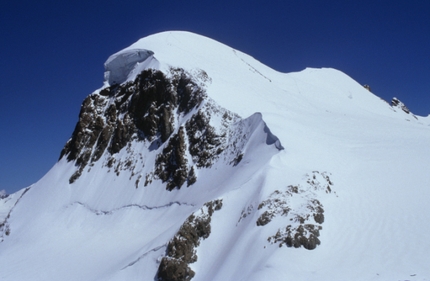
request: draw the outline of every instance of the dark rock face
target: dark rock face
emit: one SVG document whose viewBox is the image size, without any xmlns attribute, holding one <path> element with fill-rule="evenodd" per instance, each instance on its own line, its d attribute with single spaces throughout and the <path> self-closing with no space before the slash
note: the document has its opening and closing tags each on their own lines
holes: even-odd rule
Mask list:
<svg viewBox="0 0 430 281">
<path fill-rule="evenodd" d="M 214 128 L 209 124 L 209 118 L 205 112 L 200 110 L 186 123 L 187 134 L 191 144 L 189 150 L 191 155 L 196 163 L 197 167 L 210 167 L 212 163 L 212 158 L 216 157 L 223 152 L 224 148 L 220 146 L 222 145 L 221 136 L 217 135 Z"/>
<path fill-rule="evenodd" d="M 196 248 L 200 245 L 200 241 L 208 238 L 211 232 L 211 225 L 210 227 L 211 218 L 214 212 L 222 208 L 222 200 L 215 200 L 210 202 L 205 203 L 203 207 L 197 212 L 190 215 L 181 227 L 176 235 L 172 238 L 168 244 L 166 252 L 166 256 L 162 259 L 157 273 L 156 280 L 163 281 L 189 281 L 194 277 L 195 273 L 188 265 L 197 261 Z"/>
<path fill-rule="evenodd" d="M 183 261 L 175 259 L 169 258 L 163 258 L 160 264 L 158 271 L 158 279 L 156 280 L 162 281 L 160 280 L 167 281 L 189 281 L 195 276 L 195 272 L 189 268 L 187 263 Z"/>
<path fill-rule="evenodd" d="M 156 160 L 156 166 L 155 175 L 159 177 L 163 182 L 168 182 L 166 187 L 169 191 L 176 187 L 180 187 L 184 184 L 187 179 L 189 172 L 186 155 L 186 145 L 184 137 L 185 132 L 181 126 L 178 133 L 171 137 L 167 145 L 163 150 L 162 153 L 158 154 Z"/>
<path fill-rule="evenodd" d="M 193 108 L 198 107 L 206 95 L 202 89 L 183 69 L 173 69 L 171 78 L 167 78 L 162 72 L 153 70 L 145 70 L 132 82 L 121 85 L 115 85 L 104 89 L 87 97 L 82 104 L 79 119 L 71 138 L 66 144 L 61 153 L 60 158 L 66 156 L 68 161 L 76 161 L 77 170 L 70 180 L 71 184 L 79 177 L 86 166 L 99 160 L 106 151 L 111 155 L 117 153 L 122 149 L 132 140 L 153 142 L 156 148 L 168 140 L 174 131 L 174 119 L 179 114 L 186 114 Z M 162 174 L 160 178 L 166 178 Z"/>
</svg>

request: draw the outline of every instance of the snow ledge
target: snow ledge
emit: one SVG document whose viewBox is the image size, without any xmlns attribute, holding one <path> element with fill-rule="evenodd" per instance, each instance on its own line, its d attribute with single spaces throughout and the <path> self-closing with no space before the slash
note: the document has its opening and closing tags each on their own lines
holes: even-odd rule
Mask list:
<svg viewBox="0 0 430 281">
<path fill-rule="evenodd" d="M 128 80 L 132 80 L 138 74 L 145 69 L 151 67 L 158 65 L 158 61 L 153 57 L 154 52 L 149 50 L 143 49 L 132 49 L 119 52 L 113 55 L 108 58 L 104 65 L 105 70 L 104 77 L 104 81 L 111 85 L 120 84 Z"/>
</svg>

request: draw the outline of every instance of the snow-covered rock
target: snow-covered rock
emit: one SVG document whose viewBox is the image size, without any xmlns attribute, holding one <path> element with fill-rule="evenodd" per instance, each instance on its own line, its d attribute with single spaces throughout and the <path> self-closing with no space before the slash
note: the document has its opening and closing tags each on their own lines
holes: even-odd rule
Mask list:
<svg viewBox="0 0 430 281">
<path fill-rule="evenodd" d="M 106 63 L 105 85 L 84 99 L 76 127 L 52 169 L 34 185 L 0 200 L 0 279 L 5 280 L 368 280 L 425 280 L 430 276 L 428 239 L 430 212 L 429 198 L 430 134 L 428 118 L 417 116 L 405 122 L 406 113 L 389 105 L 342 72 L 328 68 L 310 68 L 294 73 L 279 73 L 245 54 L 208 38 L 187 32 L 164 32 L 144 38 L 109 58 Z"/>
<path fill-rule="evenodd" d="M 402 102 L 395 97 L 394 97 L 391 102 L 391 105 L 394 107 L 398 108 L 402 110 L 409 115 L 410 111 L 403 102 Z"/>
</svg>

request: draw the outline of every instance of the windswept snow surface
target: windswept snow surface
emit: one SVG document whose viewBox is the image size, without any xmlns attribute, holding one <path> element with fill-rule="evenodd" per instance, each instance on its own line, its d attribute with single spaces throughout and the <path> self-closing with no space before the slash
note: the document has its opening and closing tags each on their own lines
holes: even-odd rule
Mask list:
<svg viewBox="0 0 430 281">
<path fill-rule="evenodd" d="M 136 187 L 131 173 L 123 172 L 118 176 L 99 161 L 89 168 L 71 185 L 68 180 L 73 173 L 74 163 L 62 159 L 23 195 L 24 190 L 0 200 L 0 223 L 7 216 L 10 232 L 0 244 L 0 280 L 154 280 L 161 259 L 166 253 L 167 244 L 190 214 L 199 210 L 205 202 L 222 198 L 224 207 L 212 215 L 210 236 L 201 242 L 197 250 L 198 261 L 189 265 L 195 273 L 193 280 L 430 280 L 430 203 L 430 122 L 428 117 L 415 117 L 389 105 L 342 72 L 332 69 L 308 69 L 295 73 L 279 73 L 245 54 L 205 37 L 185 32 L 164 32 L 144 38 L 113 56 L 106 63 L 106 86 L 133 80 L 138 73 L 147 68 L 157 68 L 167 73 L 171 67 L 180 67 L 191 73 L 206 72 L 210 80 L 206 85 L 208 96 L 221 106 L 245 118 L 252 136 L 246 147 L 243 159 L 234 167 L 218 162 L 209 169 L 199 169 L 197 184 L 169 192 L 159 179 L 147 186 Z M 271 196 L 275 190 L 285 193 L 289 185 L 299 185 L 304 190 L 290 200 L 297 212 L 305 212 L 301 204 L 315 197 L 323 204 L 325 218 L 320 235 L 321 244 L 314 250 L 284 247 L 268 242 L 268 238 L 288 222 L 286 217 L 278 216 L 265 226 L 257 226 L 259 204 Z M 307 186 L 306 179 L 322 173 L 328 173 L 333 184 L 331 194 Z M 145 151 L 144 142 L 132 142 L 131 150 Z M 115 157 L 119 159 L 127 153 L 124 148 Z M 148 172 L 153 168 L 146 165 L 141 169 Z M 155 156 L 148 153 L 147 164 Z"/>
</svg>

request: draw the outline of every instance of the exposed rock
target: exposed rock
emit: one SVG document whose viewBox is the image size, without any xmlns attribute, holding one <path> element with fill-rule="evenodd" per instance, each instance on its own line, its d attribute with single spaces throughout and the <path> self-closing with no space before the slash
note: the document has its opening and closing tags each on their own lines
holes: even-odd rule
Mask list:
<svg viewBox="0 0 430 281">
<path fill-rule="evenodd" d="M 0 242 L 2 242 L 4 238 L 4 235 L 7 236 L 11 235 L 10 234 L 10 227 L 8 222 L 7 221 L 9 218 L 9 216 L 7 216 L 5 220 L 5 221 L 1 222 L 0 225 Z"/>
<path fill-rule="evenodd" d="M 405 113 L 409 114 L 410 112 L 410 110 L 406 107 L 404 103 L 403 103 L 395 97 L 394 97 L 391 102 L 391 105 L 394 107 L 396 107 L 403 110 Z"/>
<path fill-rule="evenodd" d="M 281 247 L 284 245 L 297 248 L 302 247 L 309 250 L 315 249 L 321 243 L 319 239 L 319 231 L 323 228 L 320 226 L 324 221 L 324 207 L 317 198 L 317 192 L 331 193 L 331 187 L 333 184 L 330 179 L 328 173 L 315 171 L 310 175 L 306 175 L 305 181 L 305 185 L 289 185 L 284 191 L 276 190 L 265 200 L 258 205 L 258 211 L 261 213 L 255 224 L 260 227 L 266 225 L 276 218 L 280 217 L 284 217 L 289 223 L 286 227 L 278 229 L 277 233 L 267 238 L 270 243 L 277 243 Z M 243 214 L 239 220 L 242 220 Z"/>
<path fill-rule="evenodd" d="M 203 99 L 206 95 L 202 87 L 188 75 L 179 69 L 172 69 L 174 85 L 178 94 L 179 98 L 179 112 L 186 114 L 193 108 L 195 108 L 202 103 Z M 199 73 L 203 79 L 203 80 L 207 80 L 207 75 L 203 70 Z"/>
<path fill-rule="evenodd" d="M 211 218 L 214 212 L 222 208 L 222 200 L 215 200 L 210 202 L 205 203 L 203 207 L 198 211 L 189 216 L 181 227 L 176 235 L 172 238 L 168 244 L 166 252 L 166 256 L 162 259 L 157 273 L 156 280 L 163 281 L 188 281 L 195 276 L 195 272 L 188 265 L 197 261 L 196 248 L 200 245 L 200 241 L 208 238 L 211 232 L 211 225 L 210 227 Z"/>
<path fill-rule="evenodd" d="M 262 226 L 268 224 L 272 219 L 275 215 L 274 214 L 267 211 L 265 211 L 257 220 L 256 224 L 258 225 L 256 226 Z"/>
<path fill-rule="evenodd" d="M 369 85 L 365 84 L 363 87 L 369 91 L 370 93 L 371 91 L 371 87 Z"/>
<path fill-rule="evenodd" d="M 272 243 L 279 243 L 279 247 L 282 247 L 284 244 L 290 247 L 298 248 L 302 246 L 306 249 L 311 250 L 315 249 L 321 243 L 318 237 L 320 235 L 319 231 L 323 227 L 311 224 L 300 224 L 298 227 L 294 227 L 290 225 L 283 229 L 278 231 L 274 236 L 268 238 L 268 241 Z"/>
<path fill-rule="evenodd" d="M 188 264 L 184 261 L 166 257 L 162 259 L 158 271 L 158 275 L 157 280 L 162 281 L 189 281 L 195 276 L 195 272 L 189 268 Z"/>
<path fill-rule="evenodd" d="M 183 128 L 180 128 L 178 134 L 176 134 L 170 138 L 168 143 L 160 154 L 157 155 L 156 162 L 155 175 L 163 181 L 167 183 L 166 189 L 171 190 L 176 187 L 180 188 L 184 184 L 188 177 L 189 172 L 187 164 L 186 149 L 186 145 L 184 137 L 185 133 Z"/>
<path fill-rule="evenodd" d="M 245 209 L 242 210 L 241 215 L 239 219 L 237 224 L 235 225 L 238 225 L 241 221 L 254 212 L 254 206 L 252 205 L 247 206 Z"/>
<path fill-rule="evenodd" d="M 111 156 L 122 149 L 132 140 L 140 141 L 145 140 L 152 141 L 157 138 L 161 139 L 159 145 L 167 141 L 174 132 L 175 116 L 174 112 L 187 113 L 193 108 L 199 106 L 206 94 L 202 88 L 182 69 L 174 69 L 171 78 L 167 78 L 162 72 L 153 70 L 146 70 L 137 76 L 135 81 L 120 85 L 114 85 L 92 94 L 85 99 L 81 107 L 79 119 L 71 138 L 66 144 L 60 155 L 60 159 L 66 156 L 68 161 L 75 161 L 77 169 L 70 179 L 70 184 L 78 179 L 87 165 L 99 160 L 106 151 Z"/>
<path fill-rule="evenodd" d="M 123 118 L 122 120 L 118 118 L 115 128 L 113 132 L 110 146 L 108 148 L 109 153 L 112 154 L 118 153 L 121 149 L 125 147 L 128 141 L 131 139 L 133 131 L 128 125 L 131 123 L 130 118 L 128 114 L 126 114 Z"/>
<path fill-rule="evenodd" d="M 203 70 L 193 70 L 193 75 L 179 68 L 173 68 L 167 73 L 150 69 L 142 71 L 135 80 L 120 85 L 116 84 L 97 91 L 86 98 L 82 104 L 78 122 L 70 139 L 61 152 L 60 159 L 66 157 L 68 161 L 75 161 L 76 169 L 69 180 L 71 184 L 80 178 L 86 167 L 90 167 L 97 161 L 103 161 L 102 165 L 113 171 L 119 176 L 122 171 L 130 171 L 130 181 L 134 176 L 135 186 L 139 188 L 140 178 L 145 176 L 145 187 L 155 179 L 164 182 L 167 190 L 180 189 L 186 182 L 189 187 L 197 182 L 198 169 L 208 168 L 221 158 L 226 164 L 235 166 L 239 164 L 244 156 L 243 150 L 257 127 L 267 136 L 266 144 L 280 147 L 279 139 L 272 134 L 262 120 L 261 114 L 255 114 L 246 119 L 241 119 L 238 115 L 220 107 L 205 94 L 205 83 L 211 80 Z M 143 142 L 148 152 L 156 151 L 154 170 L 146 174 L 141 174 L 143 169 L 145 152 L 134 151 L 130 147 L 137 142 Z M 116 156 L 123 149 L 127 149 L 127 153 Z"/>
<path fill-rule="evenodd" d="M 243 153 L 239 153 L 241 154 L 238 154 L 236 158 L 234 158 L 232 162 L 233 166 L 237 166 L 241 161 L 243 158 Z"/>
<path fill-rule="evenodd" d="M 189 171 L 187 179 L 187 186 L 189 186 L 195 183 L 197 179 L 195 172 L 194 167 L 192 166 Z"/>
<path fill-rule="evenodd" d="M 190 144 L 189 151 L 194 161 L 198 167 L 210 167 L 214 161 L 223 151 L 225 149 L 221 144 L 220 136 L 216 134 L 215 128 L 211 126 L 209 122 L 210 118 L 206 112 L 200 109 L 186 124 L 187 133 Z"/>
</svg>

